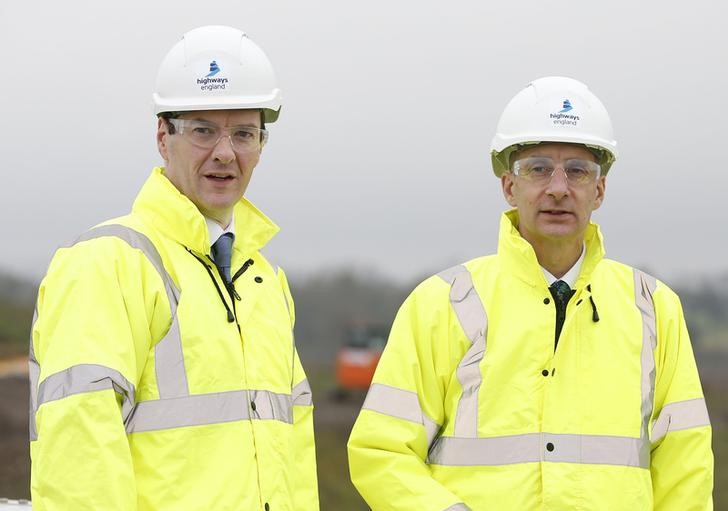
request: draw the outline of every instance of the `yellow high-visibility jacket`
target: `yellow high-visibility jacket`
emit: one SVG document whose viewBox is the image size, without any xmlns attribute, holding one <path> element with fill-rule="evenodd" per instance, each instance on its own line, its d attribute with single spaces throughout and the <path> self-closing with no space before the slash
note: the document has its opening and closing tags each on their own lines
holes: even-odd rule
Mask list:
<svg viewBox="0 0 728 511">
<path fill-rule="evenodd" d="M 293 341 L 294 308 L 284 273 L 270 264 L 258 251 L 279 229 L 244 198 L 234 208 L 236 236 L 232 259 L 234 290 L 228 291 L 210 257 L 210 240 L 205 220 L 194 204 L 178 191 L 164 175 L 163 168 L 156 168 L 141 190 L 129 215 L 95 226 L 72 245 L 58 250 L 40 287 L 31 343 L 31 416 L 32 498 L 34 511 L 80 510 L 159 511 L 209 510 L 318 511 L 311 393 Z"/>
<path fill-rule="evenodd" d="M 712 475 L 711 428 L 679 299 L 666 285 L 640 271 L 604 258 L 599 227 L 590 223 L 585 236 L 586 253 L 557 346 L 554 351 L 555 311 L 545 278 L 531 246 L 518 234 L 515 209 L 502 218 L 497 254 L 476 259 L 423 281 L 400 308 L 365 402 L 348 441 L 351 480 L 374 511 L 600 511 L 684 511 L 712 509 Z"/>
</svg>

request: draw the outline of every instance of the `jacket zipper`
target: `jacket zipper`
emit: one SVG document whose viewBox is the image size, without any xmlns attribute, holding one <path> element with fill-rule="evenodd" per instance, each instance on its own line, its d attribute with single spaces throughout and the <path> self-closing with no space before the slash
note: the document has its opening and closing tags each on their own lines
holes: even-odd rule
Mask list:
<svg viewBox="0 0 728 511">
<path fill-rule="evenodd" d="M 190 254 L 204 266 L 214 285 L 218 295 L 226 310 L 227 317 L 227 321 L 231 323 L 236 321 L 235 304 L 235 300 L 240 301 L 241 297 L 234 288 L 234 281 L 247 270 L 248 267 L 253 264 L 253 259 L 248 259 L 241 268 L 236 272 L 229 285 L 223 281 L 224 286 L 228 292 L 232 302 L 233 307 L 232 310 L 223 294 L 219 284 L 212 271 L 212 266 L 207 261 L 196 254 L 189 248 L 185 247 Z"/>
</svg>

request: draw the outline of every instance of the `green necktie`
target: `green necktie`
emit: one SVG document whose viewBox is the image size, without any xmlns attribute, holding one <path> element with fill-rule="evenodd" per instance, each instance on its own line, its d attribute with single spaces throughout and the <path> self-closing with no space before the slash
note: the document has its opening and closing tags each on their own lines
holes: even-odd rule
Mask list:
<svg viewBox="0 0 728 511">
<path fill-rule="evenodd" d="M 558 280 L 552 284 L 549 289 L 554 300 L 556 307 L 555 350 L 556 348 L 565 318 L 566 307 L 570 299 L 574 292 L 567 283 L 561 280 Z"/>
</svg>

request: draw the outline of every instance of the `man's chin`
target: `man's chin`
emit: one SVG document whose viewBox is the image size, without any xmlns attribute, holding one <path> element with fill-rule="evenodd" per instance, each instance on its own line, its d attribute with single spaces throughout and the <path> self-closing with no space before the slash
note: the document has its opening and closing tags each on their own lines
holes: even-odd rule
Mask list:
<svg viewBox="0 0 728 511">
<path fill-rule="evenodd" d="M 571 222 L 564 221 L 562 222 L 551 222 L 545 223 L 540 226 L 540 234 L 546 238 L 556 240 L 566 240 L 578 237 L 579 229 L 573 220 L 573 216 Z"/>
</svg>

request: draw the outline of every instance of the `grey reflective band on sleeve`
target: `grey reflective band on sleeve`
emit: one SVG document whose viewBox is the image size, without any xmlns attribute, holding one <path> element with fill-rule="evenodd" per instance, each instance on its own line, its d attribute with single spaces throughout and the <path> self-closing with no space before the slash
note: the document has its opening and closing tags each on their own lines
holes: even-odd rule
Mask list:
<svg viewBox="0 0 728 511">
<path fill-rule="evenodd" d="M 177 398 L 143 401 L 138 403 L 126 424 L 126 430 L 128 434 L 186 427 L 216 424 L 244 420 L 275 420 L 292 424 L 292 400 L 290 395 L 260 390 L 239 390 L 226 392 L 192 395 Z"/>
<path fill-rule="evenodd" d="M 642 456 L 649 456 L 649 429 L 650 419 L 653 413 L 656 370 L 654 355 L 654 350 L 657 344 L 656 329 L 656 316 L 653 297 L 656 287 L 656 279 L 636 269 L 634 271 L 635 304 L 640 312 L 642 320 L 642 333 L 643 339 L 641 353 L 641 438 L 644 442 L 642 447 L 647 450 Z"/>
<path fill-rule="evenodd" d="M 461 503 L 459 503 L 442 510 L 445 511 L 471 511 L 471 509 L 467 506 Z"/>
<path fill-rule="evenodd" d="M 582 435 L 539 433 L 483 438 L 466 438 L 442 437 L 437 439 L 428 457 L 428 464 L 451 466 L 491 466 L 539 462 L 561 462 L 583 464 L 599 464 L 649 468 L 649 445 L 645 446 L 645 441 L 638 438 L 596 435 Z"/>
<path fill-rule="evenodd" d="M 93 228 L 79 237 L 75 243 L 86 241 L 103 237 L 115 237 L 124 241 L 130 246 L 141 251 L 157 271 L 165 287 L 171 311 L 171 324 L 164 336 L 155 346 L 155 369 L 159 396 L 163 399 L 189 395 L 188 386 L 178 322 L 176 311 L 179 301 L 180 293 L 171 277 L 164 268 L 162 259 L 155 246 L 147 236 L 129 227 L 117 224 L 110 224 Z"/>
<path fill-rule="evenodd" d="M 124 241 L 130 246 L 143 252 L 162 279 L 165 285 L 170 287 L 168 294 L 174 293 L 175 299 L 170 301 L 170 305 L 176 308 L 179 294 L 171 279 L 168 275 L 163 264 L 162 259 L 154 245 L 148 237 L 141 233 L 129 227 L 118 224 L 109 224 L 92 228 L 78 237 L 73 244 L 74 245 L 78 243 L 104 237 L 113 237 L 118 238 Z"/>
<path fill-rule="evenodd" d="M 299 383 L 292 389 L 292 402 L 293 406 L 313 406 L 312 396 L 312 392 L 308 380 L 304 379 Z"/>
<path fill-rule="evenodd" d="M 462 388 L 462 394 L 458 404 L 454 425 L 454 435 L 458 437 L 476 437 L 478 424 L 478 394 L 482 381 L 482 375 L 480 369 L 480 362 L 484 357 L 486 349 L 487 323 L 487 315 L 482 302 L 473 284 L 472 276 L 465 266 L 459 265 L 439 273 L 440 277 L 451 285 L 450 294 L 450 302 L 465 334 L 472 344 L 457 367 L 456 374 Z"/>
<path fill-rule="evenodd" d="M 38 406 L 37 402 L 39 378 L 40 378 L 40 367 L 34 353 L 33 332 L 34 326 L 37 320 L 37 306 L 36 306 L 33 317 L 30 331 L 29 350 L 29 382 L 30 386 L 29 393 L 29 437 L 31 441 L 37 440 L 36 415 Z"/>
<path fill-rule="evenodd" d="M 666 435 L 671 432 L 701 427 L 710 426 L 710 421 L 705 400 L 701 398 L 694 399 L 671 403 L 663 407 L 652 428 L 652 443 L 655 443 Z"/>
<path fill-rule="evenodd" d="M 373 383 L 368 392 L 362 408 L 393 417 L 422 425 L 425 430 L 428 448 L 432 443 L 440 428 L 438 424 L 427 416 L 422 410 L 417 393 L 378 383 Z"/>
<path fill-rule="evenodd" d="M 122 397 L 122 418 L 125 422 L 132 412 L 135 400 L 135 387 L 122 374 L 115 370 L 101 365 L 89 364 L 80 364 L 51 375 L 40 383 L 35 400 L 36 407 L 31 410 L 31 439 L 37 439 L 34 417 L 38 408 L 45 403 L 65 398 L 72 395 L 107 390 L 113 390 Z"/>
</svg>

